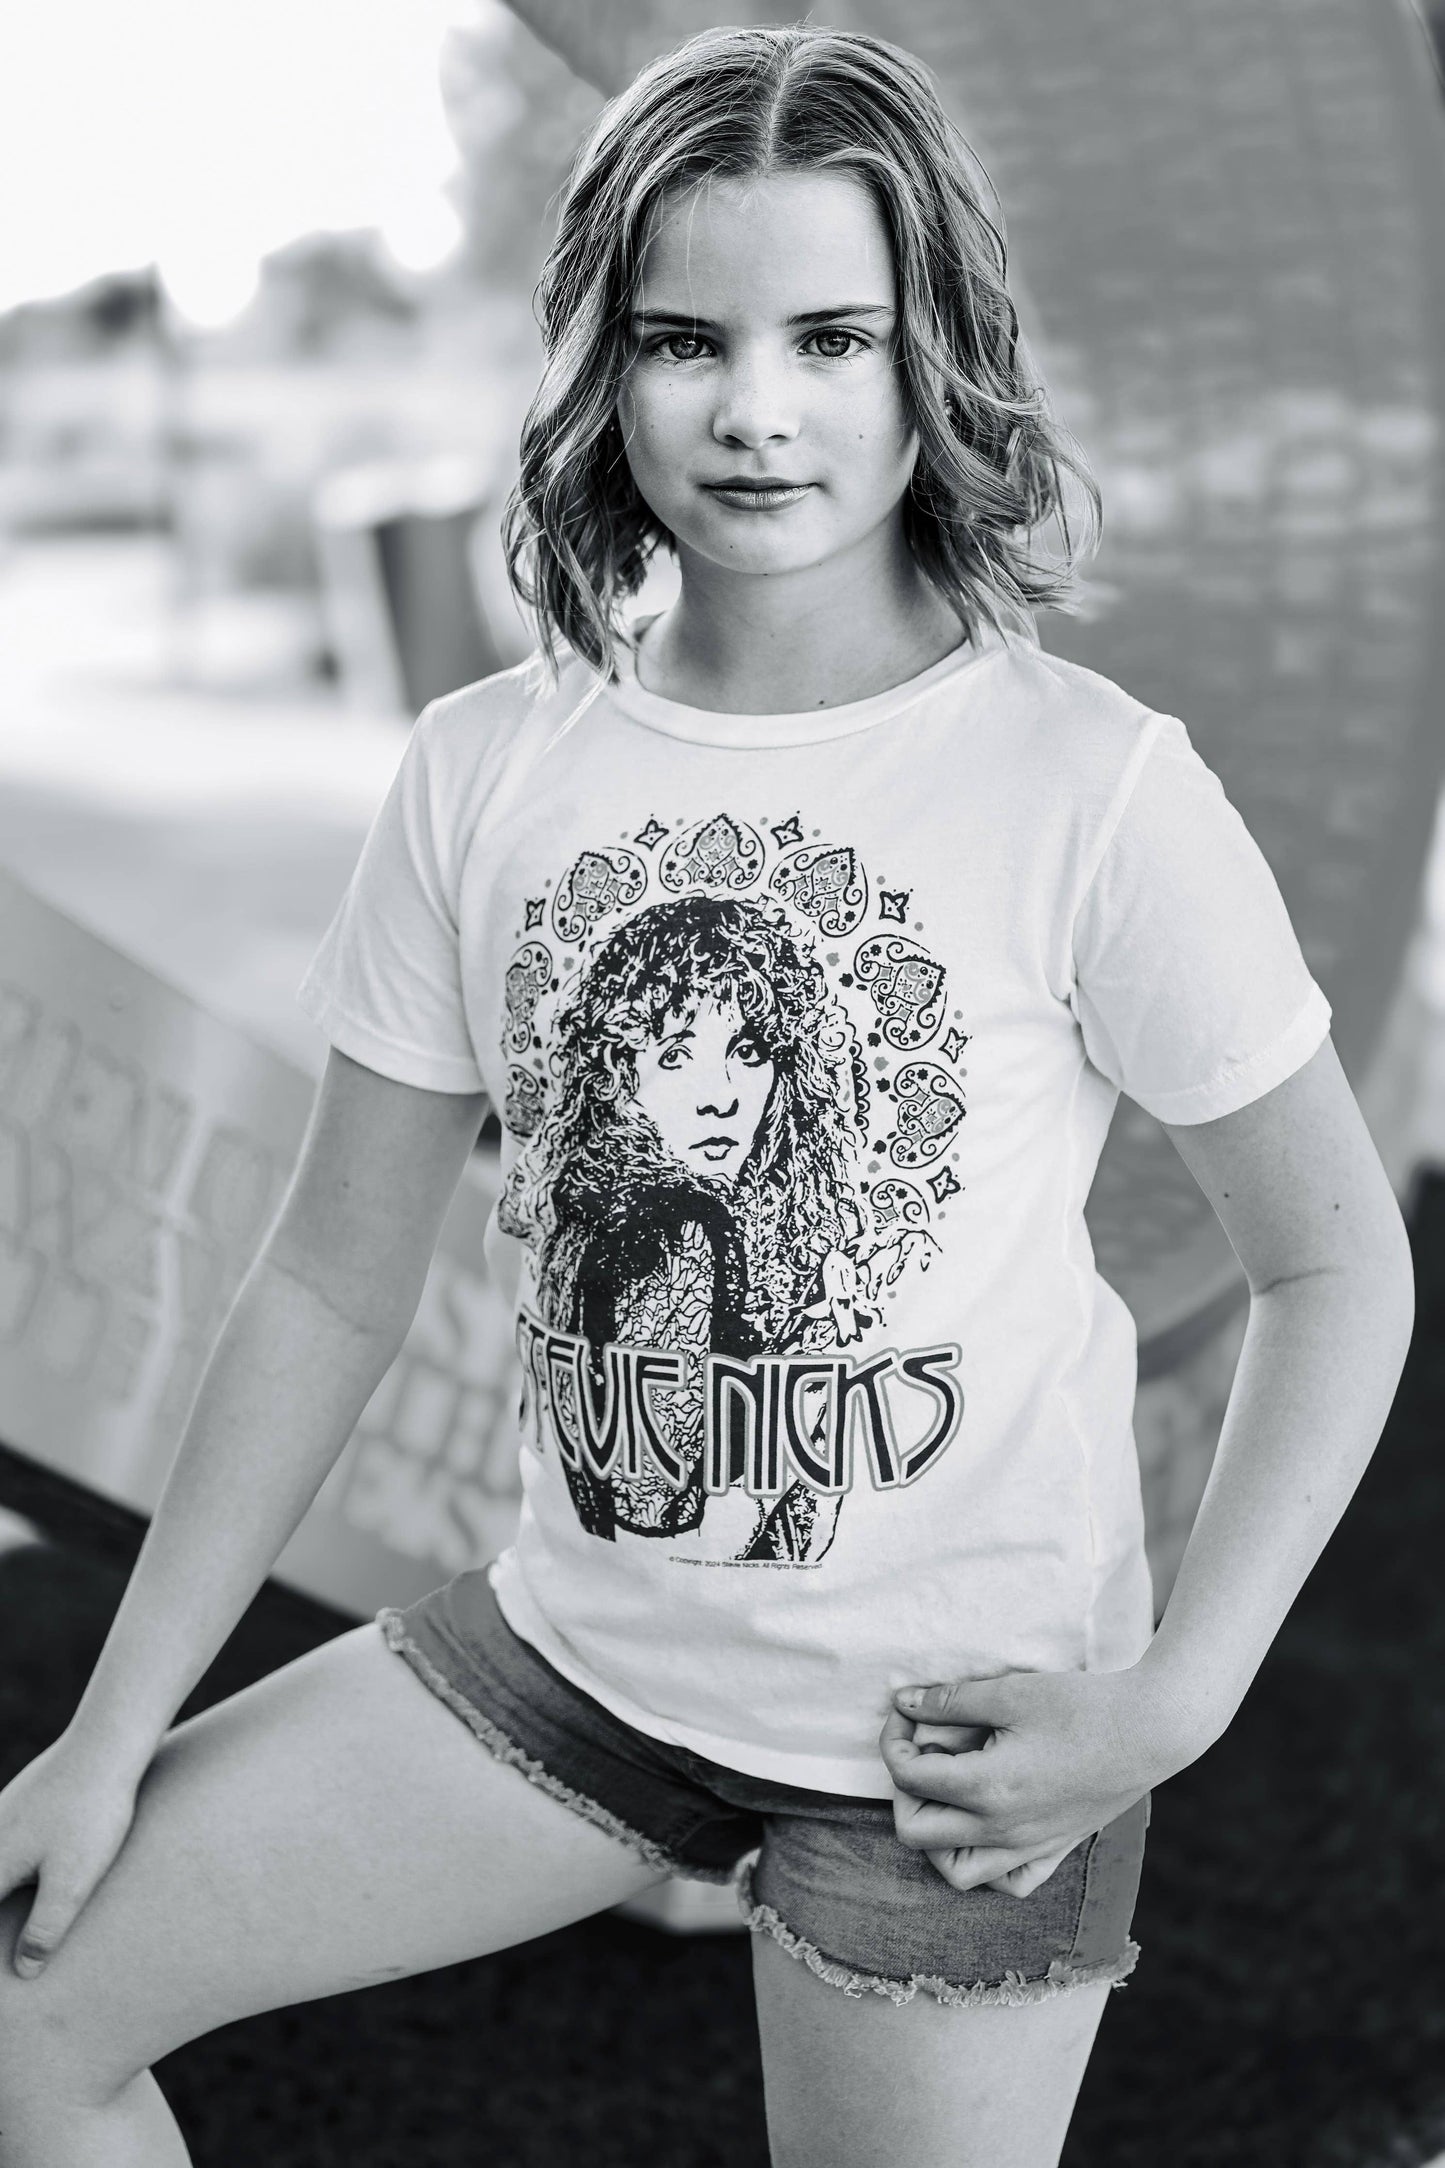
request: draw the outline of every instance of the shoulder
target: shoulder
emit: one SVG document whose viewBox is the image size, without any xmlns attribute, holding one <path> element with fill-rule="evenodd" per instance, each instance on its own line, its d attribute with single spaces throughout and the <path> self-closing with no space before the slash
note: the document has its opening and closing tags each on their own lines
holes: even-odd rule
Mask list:
<svg viewBox="0 0 1445 2168">
<path fill-rule="evenodd" d="M 413 728 L 409 756 L 421 766 L 437 818 L 460 842 L 474 837 L 482 826 L 491 826 L 522 794 L 570 717 L 603 683 L 583 662 L 566 651 L 556 684 L 549 683 L 537 653 L 508 669 L 462 687 L 427 704 Z"/>
<path fill-rule="evenodd" d="M 468 684 L 430 702 L 418 719 L 414 732 L 430 763 L 446 764 L 451 770 L 477 766 L 534 737 L 542 741 L 558 728 L 593 681 L 593 674 L 569 650 L 564 653 L 556 686 L 548 683 L 540 655 L 536 652 L 513 667 Z"/>
<path fill-rule="evenodd" d="M 1051 751 L 1070 754 L 1077 759 L 1125 760 L 1152 737 L 1163 717 L 1146 703 L 1107 675 L 1035 645 L 1017 643 L 1011 648 L 1008 680 L 1014 700 L 1026 711 L 1034 730 Z"/>
<path fill-rule="evenodd" d="M 1104 673 L 1022 641 L 1011 646 L 1007 670 L 1000 674 L 999 730 L 1012 758 L 1020 764 L 1036 803 L 1058 802 L 1088 827 L 1107 828 L 1120 813 L 1157 748 L 1168 748 L 1193 759 L 1185 726 L 1176 716 L 1157 710 Z"/>
</svg>

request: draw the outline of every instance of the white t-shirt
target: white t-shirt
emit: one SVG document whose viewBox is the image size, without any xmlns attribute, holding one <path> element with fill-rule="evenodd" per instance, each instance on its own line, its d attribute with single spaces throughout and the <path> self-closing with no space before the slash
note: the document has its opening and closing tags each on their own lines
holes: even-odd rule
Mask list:
<svg viewBox="0 0 1445 2168">
<path fill-rule="evenodd" d="M 297 999 L 338 1049 L 387 1076 L 430 1089 L 486 1092 L 504 1121 L 503 1190 L 487 1253 L 517 1312 L 524 1495 L 517 1541 L 490 1569 L 503 1614 L 560 1672 L 634 1727 L 734 1768 L 816 1789 L 890 1797 L 876 1739 L 899 1684 L 1012 1670 L 1124 1669 L 1153 1632 L 1132 1417 L 1137 1345 L 1128 1309 L 1096 1272 L 1082 1210 L 1120 1088 L 1166 1123 L 1199 1123 L 1242 1107 L 1300 1068 L 1330 1022 L 1266 862 L 1178 719 L 1150 710 L 1099 674 L 988 630 L 903 686 L 843 706 L 778 716 L 698 711 L 643 690 L 629 659 L 609 686 L 572 656 L 552 692 L 523 664 L 427 707 Z"/>
</svg>

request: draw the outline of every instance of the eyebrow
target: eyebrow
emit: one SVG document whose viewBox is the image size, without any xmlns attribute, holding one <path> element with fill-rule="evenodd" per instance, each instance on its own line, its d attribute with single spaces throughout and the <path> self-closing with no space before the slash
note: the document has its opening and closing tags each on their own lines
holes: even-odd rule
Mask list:
<svg viewBox="0 0 1445 2168">
<path fill-rule="evenodd" d="M 835 306 L 795 314 L 786 320 L 789 326 L 803 326 L 849 316 L 891 316 L 895 312 L 887 304 L 840 304 Z M 658 324 L 679 324 L 702 330 L 715 330 L 720 328 L 716 323 L 692 313 L 658 309 L 634 312 L 633 322 L 641 325 Z"/>
</svg>

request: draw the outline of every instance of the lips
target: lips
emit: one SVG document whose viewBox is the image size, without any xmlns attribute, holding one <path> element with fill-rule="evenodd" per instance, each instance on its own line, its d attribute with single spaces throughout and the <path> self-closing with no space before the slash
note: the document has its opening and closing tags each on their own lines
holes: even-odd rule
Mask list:
<svg viewBox="0 0 1445 2168">
<path fill-rule="evenodd" d="M 758 510 L 791 505 L 799 502 L 813 485 L 809 483 L 788 483 L 769 482 L 737 484 L 715 483 L 701 485 L 724 504 L 739 508 Z"/>
</svg>

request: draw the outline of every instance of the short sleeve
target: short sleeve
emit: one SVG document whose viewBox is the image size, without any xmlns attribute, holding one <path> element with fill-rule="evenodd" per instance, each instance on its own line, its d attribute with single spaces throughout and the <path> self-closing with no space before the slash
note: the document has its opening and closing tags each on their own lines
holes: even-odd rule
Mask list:
<svg viewBox="0 0 1445 2168">
<path fill-rule="evenodd" d="M 1160 716 L 1075 917 L 1073 1005 L 1091 1064 L 1163 1123 L 1196 1124 L 1235 1111 L 1283 1082 L 1314 1054 L 1330 1029 L 1331 1007 L 1309 971 L 1272 871 L 1216 776 L 1195 751 L 1181 720 Z"/>
<path fill-rule="evenodd" d="M 346 892 L 297 990 L 296 1003 L 342 1053 L 388 1077 L 426 1089 L 469 1093 L 484 1089 L 465 1015 L 455 889 L 456 873 L 432 765 L 428 708 L 411 731 L 396 775 L 373 821 Z"/>
</svg>

